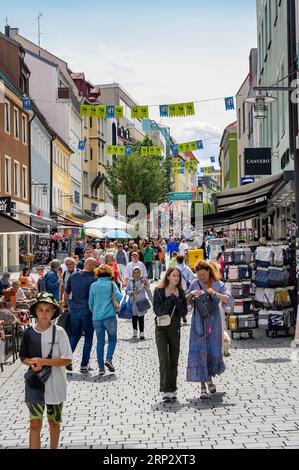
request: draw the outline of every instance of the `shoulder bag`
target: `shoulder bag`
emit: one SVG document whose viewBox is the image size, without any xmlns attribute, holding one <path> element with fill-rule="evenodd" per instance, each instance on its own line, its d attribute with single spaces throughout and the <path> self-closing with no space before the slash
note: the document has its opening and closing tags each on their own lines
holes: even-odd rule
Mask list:
<svg viewBox="0 0 299 470">
<path fill-rule="evenodd" d="M 159 327 L 167 327 L 171 326 L 172 320 L 176 307 L 176 305 L 175 305 L 172 311 L 171 315 L 167 314 L 159 316 L 156 316 L 156 325 Z M 160 298 L 161 298 L 160 292 L 159 294 Z M 162 299 L 161 300 L 162 302 Z"/>
<path fill-rule="evenodd" d="M 28 370 L 24 375 L 26 383 L 28 386 L 34 389 L 38 389 L 43 388 L 44 384 L 46 383 L 50 376 L 52 371 L 52 366 L 45 365 L 41 370 L 37 372 L 33 371 L 31 367 Z M 52 359 L 53 347 L 55 342 L 56 332 L 56 327 L 57 326 L 53 325 L 52 336 L 52 343 L 50 352 L 47 358 L 48 359 Z"/>
</svg>

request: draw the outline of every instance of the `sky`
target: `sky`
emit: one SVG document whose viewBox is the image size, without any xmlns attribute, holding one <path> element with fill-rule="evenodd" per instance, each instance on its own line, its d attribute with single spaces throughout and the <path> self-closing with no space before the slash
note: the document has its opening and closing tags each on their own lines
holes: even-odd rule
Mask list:
<svg viewBox="0 0 299 470">
<path fill-rule="evenodd" d="M 256 47 L 256 0 L 152 0 L 146 3 L 139 0 L 114 1 L 90 0 L 42 0 L 11 0 L 0 5 L 0 29 L 3 33 L 6 16 L 10 26 L 19 28 L 20 34 L 37 43 L 37 17 L 41 12 L 41 46 L 65 60 L 73 72 L 84 72 L 87 79 L 96 84 L 117 82 L 121 84 L 140 105 L 154 105 L 206 100 L 217 98 L 222 99 L 196 104 L 196 116 L 187 118 L 161 119 L 157 107 L 150 107 L 150 118 L 171 128 L 171 133 L 178 143 L 203 139 L 205 150 L 196 153 L 203 167 L 208 165 L 210 156 L 218 157 L 220 139 L 225 127 L 237 119 L 235 111 L 225 111 L 224 97 L 235 95 L 248 74 L 250 49 Z"/>
</svg>

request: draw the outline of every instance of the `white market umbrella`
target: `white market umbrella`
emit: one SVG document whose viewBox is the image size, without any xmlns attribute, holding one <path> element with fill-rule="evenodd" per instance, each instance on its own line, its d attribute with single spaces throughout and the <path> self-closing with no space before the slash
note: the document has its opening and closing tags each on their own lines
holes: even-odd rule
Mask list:
<svg viewBox="0 0 299 470">
<path fill-rule="evenodd" d="M 88 222 L 84 224 L 85 232 L 87 229 L 108 230 L 118 229 L 122 229 L 126 230 L 128 225 L 124 222 L 118 220 L 109 216 L 105 216 L 89 222 Z"/>
<path fill-rule="evenodd" d="M 105 235 L 100 230 L 96 229 L 85 229 L 85 235 L 101 239 L 105 238 Z"/>
</svg>

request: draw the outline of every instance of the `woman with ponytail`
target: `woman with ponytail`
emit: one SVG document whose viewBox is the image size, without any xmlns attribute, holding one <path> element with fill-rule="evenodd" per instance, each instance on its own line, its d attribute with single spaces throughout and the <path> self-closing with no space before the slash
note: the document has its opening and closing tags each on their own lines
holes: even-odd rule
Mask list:
<svg viewBox="0 0 299 470">
<path fill-rule="evenodd" d="M 196 267 L 196 271 L 197 279 L 193 281 L 188 290 L 187 300 L 189 304 L 194 304 L 194 310 L 190 334 L 189 353 L 188 359 L 187 382 L 201 382 L 201 392 L 200 399 L 208 399 L 206 384 L 210 393 L 215 394 L 217 389 L 212 380 L 214 377 L 221 374 L 225 371 L 225 366 L 223 361 L 222 344 L 222 323 L 220 309 L 220 302 L 227 312 L 234 306 L 234 300 L 226 291 L 225 285 L 220 279 L 221 276 L 217 268 L 217 265 L 206 261 L 200 261 Z"/>
</svg>

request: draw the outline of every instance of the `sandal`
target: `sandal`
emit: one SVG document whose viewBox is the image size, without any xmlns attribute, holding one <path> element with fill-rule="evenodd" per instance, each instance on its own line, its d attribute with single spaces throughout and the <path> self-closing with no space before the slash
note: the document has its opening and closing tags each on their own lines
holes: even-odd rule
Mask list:
<svg viewBox="0 0 299 470">
<path fill-rule="evenodd" d="M 208 394 L 206 388 L 202 388 L 201 391 L 200 399 L 203 400 L 209 399 L 208 398 Z"/>
<path fill-rule="evenodd" d="M 214 382 L 210 381 L 208 383 L 208 387 L 209 391 L 211 394 L 215 394 L 216 392 L 216 386 L 212 383 Z"/>
</svg>

